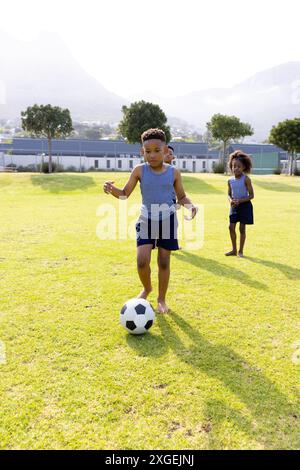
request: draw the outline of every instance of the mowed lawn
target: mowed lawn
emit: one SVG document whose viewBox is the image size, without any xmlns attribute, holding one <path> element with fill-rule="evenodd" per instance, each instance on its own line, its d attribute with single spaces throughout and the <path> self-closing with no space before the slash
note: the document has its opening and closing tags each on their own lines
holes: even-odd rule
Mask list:
<svg viewBox="0 0 300 470">
<path fill-rule="evenodd" d="M 300 178 L 280 176 L 252 176 L 255 193 L 254 207 L 255 225 L 248 228 L 244 259 L 224 257 L 224 252 L 230 249 L 228 226 L 227 178 L 221 175 L 183 175 L 186 191 L 195 203 L 204 204 L 205 234 L 203 247 L 194 251 L 182 250 L 172 255 L 168 301 L 171 311 L 166 316 L 158 315 L 150 333 L 138 337 L 130 335 L 119 325 L 119 311 L 125 301 L 137 295 L 141 288 L 136 270 L 135 240 L 100 240 L 96 234 L 101 204 L 108 203 L 118 206 L 118 200 L 102 193 L 103 182 L 110 178 L 122 187 L 129 174 L 100 173 L 40 175 L 28 174 L 0 174 L 0 412 L 0 449 L 297 449 L 300 444 Z M 149 300 L 154 306 L 157 294 L 156 250 L 152 259 L 153 292 Z M 138 187 L 127 203 L 133 204 L 141 201 Z"/>
</svg>

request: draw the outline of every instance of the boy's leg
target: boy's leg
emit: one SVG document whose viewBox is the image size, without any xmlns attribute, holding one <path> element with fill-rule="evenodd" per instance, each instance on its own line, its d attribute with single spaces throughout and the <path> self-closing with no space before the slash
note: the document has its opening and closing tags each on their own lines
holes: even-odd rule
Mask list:
<svg viewBox="0 0 300 470">
<path fill-rule="evenodd" d="M 237 255 L 236 237 L 236 230 L 235 232 L 236 223 L 230 223 L 229 228 L 232 245 L 232 251 L 229 252 L 224 255 L 228 256 L 233 256 Z"/>
<path fill-rule="evenodd" d="M 167 313 L 168 308 L 165 302 L 166 294 L 168 287 L 169 280 L 170 274 L 170 250 L 165 249 L 161 247 L 158 247 L 158 256 L 157 260 L 158 264 L 158 277 L 159 283 L 158 304 L 157 308 L 159 313 Z"/>
<path fill-rule="evenodd" d="M 136 298 L 142 298 L 146 299 L 152 289 L 151 280 L 151 271 L 150 267 L 151 257 L 151 253 L 153 245 L 151 244 L 146 244 L 137 247 L 137 264 L 138 272 L 139 276 L 144 288 Z"/>
<path fill-rule="evenodd" d="M 240 246 L 238 254 L 241 258 L 243 255 L 243 250 L 246 238 L 246 225 L 241 223 L 240 224 L 240 229 L 239 227 L 240 233 Z"/>
</svg>

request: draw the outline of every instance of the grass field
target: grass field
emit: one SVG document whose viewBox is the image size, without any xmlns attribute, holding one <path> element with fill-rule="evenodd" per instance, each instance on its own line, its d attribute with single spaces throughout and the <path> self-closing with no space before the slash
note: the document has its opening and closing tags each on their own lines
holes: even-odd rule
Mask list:
<svg viewBox="0 0 300 470">
<path fill-rule="evenodd" d="M 135 259 L 135 242 L 131 240 L 101 240 L 95 235 L 98 222 L 97 209 L 102 202 L 118 205 L 118 201 L 102 192 L 103 180 L 114 179 L 119 186 L 126 181 L 127 174 L 90 173 L 45 175 L 25 174 L 0 174 L 0 345 L 2 352 L 0 359 L 0 449 L 295 449 L 300 447 L 300 178 L 279 176 L 253 176 L 255 225 L 248 228 L 244 259 L 224 257 L 224 252 L 229 249 L 227 187 L 226 178 L 220 175 L 184 175 L 185 189 L 194 202 L 205 205 L 205 240 L 203 248 L 196 251 L 181 251 L 172 255 L 172 270 L 168 301 L 171 311 L 165 316 L 158 316 L 150 332 L 142 337 L 130 336 L 119 324 L 119 310 L 124 302 L 140 291 Z M 156 251 L 152 257 L 153 292 L 149 300 L 154 304 L 157 290 Z M 141 201 L 138 188 L 130 198 L 131 203 Z"/>
</svg>

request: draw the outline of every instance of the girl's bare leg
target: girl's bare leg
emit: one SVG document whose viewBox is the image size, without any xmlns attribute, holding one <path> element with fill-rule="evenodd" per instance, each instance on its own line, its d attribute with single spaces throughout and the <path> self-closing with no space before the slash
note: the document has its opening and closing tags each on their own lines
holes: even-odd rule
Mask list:
<svg viewBox="0 0 300 470">
<path fill-rule="evenodd" d="M 246 225 L 241 223 L 240 224 L 240 229 L 239 227 L 240 233 L 240 246 L 238 254 L 238 256 L 243 257 L 243 251 L 246 238 Z"/>
<path fill-rule="evenodd" d="M 237 254 L 236 236 L 236 230 L 235 232 L 236 223 L 230 223 L 229 228 L 232 245 L 232 251 L 224 254 L 227 256 L 236 256 Z"/>
</svg>

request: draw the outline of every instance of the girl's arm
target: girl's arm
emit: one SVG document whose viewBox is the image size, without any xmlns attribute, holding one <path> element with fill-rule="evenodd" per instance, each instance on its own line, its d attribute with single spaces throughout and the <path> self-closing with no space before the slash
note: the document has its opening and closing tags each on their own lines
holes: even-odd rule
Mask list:
<svg viewBox="0 0 300 470">
<path fill-rule="evenodd" d="M 178 204 L 185 206 L 185 205 L 189 205 L 192 213 L 192 218 L 194 218 L 198 210 L 198 209 L 186 195 L 183 187 L 181 175 L 180 171 L 178 169 L 174 169 L 174 187 L 176 194 L 178 202 Z"/>
<path fill-rule="evenodd" d="M 107 194 L 111 194 L 115 197 L 118 198 L 122 197 L 126 197 L 128 198 L 134 189 L 138 181 L 140 181 L 141 169 L 141 165 L 137 165 L 133 170 L 128 180 L 123 189 L 118 188 L 113 185 L 114 181 L 106 181 L 103 187 L 104 192 Z"/>
<path fill-rule="evenodd" d="M 247 202 L 254 198 L 254 192 L 251 180 L 248 176 L 246 176 L 245 181 L 245 183 L 249 193 L 249 197 L 245 198 L 243 198 L 239 199 L 239 203 Z"/>
</svg>

